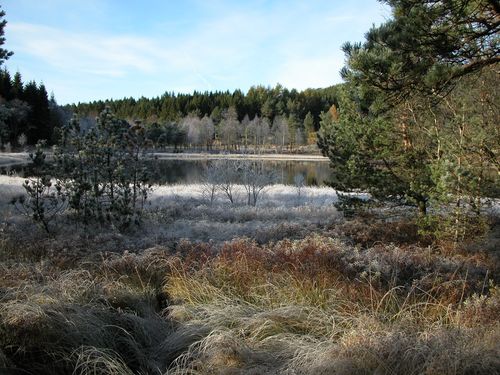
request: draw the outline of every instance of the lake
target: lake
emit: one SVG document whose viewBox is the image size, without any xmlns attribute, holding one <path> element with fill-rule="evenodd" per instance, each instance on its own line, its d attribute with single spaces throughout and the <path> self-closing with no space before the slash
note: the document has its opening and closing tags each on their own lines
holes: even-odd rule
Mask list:
<svg viewBox="0 0 500 375">
<path fill-rule="evenodd" d="M 331 175 L 331 170 L 329 166 L 329 162 L 324 160 L 308 160 L 304 161 L 296 160 L 252 160 L 252 163 L 256 163 L 266 171 L 273 171 L 276 183 L 288 185 L 294 185 L 295 176 L 302 175 L 306 186 L 323 186 L 329 179 Z M 153 182 L 159 184 L 189 184 L 202 182 L 209 164 L 214 161 L 209 160 L 191 159 L 187 158 L 177 159 L 170 158 L 151 161 L 153 176 Z M 0 168 L 0 174 L 15 174 L 25 177 L 30 176 L 30 171 L 28 165 L 15 165 Z"/>
</svg>

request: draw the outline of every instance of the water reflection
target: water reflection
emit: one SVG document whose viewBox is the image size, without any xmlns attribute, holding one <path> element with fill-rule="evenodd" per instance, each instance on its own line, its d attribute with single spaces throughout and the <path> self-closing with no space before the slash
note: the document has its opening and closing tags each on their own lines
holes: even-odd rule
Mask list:
<svg viewBox="0 0 500 375">
<path fill-rule="evenodd" d="M 316 161 L 292 161 L 288 160 L 284 161 L 252 161 L 267 171 L 273 171 L 276 178 L 276 183 L 294 185 L 294 180 L 297 175 L 302 175 L 304 179 L 304 184 L 308 186 L 320 186 L 325 184 L 329 179 L 331 172 L 328 162 Z M 203 177 L 211 161 L 203 160 L 153 160 L 154 179 L 156 183 L 163 184 L 190 183 L 198 183 L 203 181 Z"/>
<path fill-rule="evenodd" d="M 273 171 L 276 178 L 276 183 L 294 185 L 296 176 L 303 175 L 305 186 L 320 186 L 325 184 L 329 179 L 331 172 L 328 162 L 320 161 L 263 160 L 251 161 L 258 164 L 266 171 Z M 159 184 L 199 183 L 203 181 L 203 177 L 211 161 L 205 160 L 189 160 L 168 159 L 164 160 L 155 160 L 150 162 L 153 173 L 153 182 Z M 30 170 L 28 166 L 24 165 L 1 168 L 1 174 L 13 174 L 25 177 L 30 176 Z"/>
</svg>

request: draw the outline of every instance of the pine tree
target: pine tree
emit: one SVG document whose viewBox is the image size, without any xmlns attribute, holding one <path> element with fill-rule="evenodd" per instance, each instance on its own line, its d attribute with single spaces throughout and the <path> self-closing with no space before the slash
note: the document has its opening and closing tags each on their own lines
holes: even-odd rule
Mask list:
<svg viewBox="0 0 500 375">
<path fill-rule="evenodd" d="M 22 99 L 24 94 L 24 85 L 22 81 L 22 77 L 20 72 L 18 70 L 14 76 L 14 78 L 12 84 L 12 94 L 13 98 L 15 98 Z"/>
<path fill-rule="evenodd" d="M 364 43 L 344 44 L 343 49 L 349 62 L 342 71 L 342 75 L 347 81 L 364 86 L 384 94 L 377 103 L 382 108 L 404 100 L 418 93 L 435 96 L 446 93 L 459 78 L 489 65 L 500 63 L 500 41 L 498 37 L 500 33 L 500 10 L 497 1 L 485 0 L 455 0 L 451 1 L 431 0 L 386 0 L 392 8 L 393 18 L 380 26 L 374 27 L 368 32 Z"/>
<path fill-rule="evenodd" d="M 133 127 L 123 120 L 117 118 L 108 106 L 98 117 L 96 126 L 81 135 L 79 118 L 75 117 L 63 128 L 62 146 L 55 151 L 56 168 L 70 206 L 76 213 L 77 217 L 88 223 L 94 221 L 102 223 L 111 222 L 123 227 L 139 222 L 150 187 L 148 180 L 149 176 L 145 163 L 145 151 L 147 147 L 146 132 L 143 126 L 138 122 Z"/>
<path fill-rule="evenodd" d="M 5 17 L 5 11 L 1 10 L 1 6 L 0 5 L 0 66 L 8 59 L 13 55 L 13 52 L 9 51 L 4 48 L 1 47 L 5 44 L 5 30 L 4 30 L 7 23 L 7 21 L 2 17 Z"/>
<path fill-rule="evenodd" d="M 13 99 L 12 80 L 9 72 L 5 69 L 3 69 L 0 73 L 0 95 L 3 99 L 8 101 Z"/>
<path fill-rule="evenodd" d="M 480 169 L 464 171 L 464 161 L 468 152 L 476 160 L 489 161 L 481 167 L 498 171 L 498 148 L 490 146 L 480 134 L 493 123 L 498 124 L 498 112 L 491 109 L 482 111 L 482 126 L 474 126 L 477 108 L 484 107 L 485 97 L 495 97 L 493 86 L 485 87 L 484 92 L 477 91 L 478 83 L 490 67 L 496 67 L 500 60 L 498 32 L 500 31 L 499 10 L 496 2 L 481 0 L 473 1 L 459 0 L 453 1 L 389 0 L 393 10 L 393 18 L 382 25 L 369 31 L 363 44 L 344 44 L 347 64 L 342 73 L 347 82 L 339 96 L 338 118 L 334 113 L 323 114 L 318 144 L 325 155 L 329 156 L 335 171 L 333 185 L 342 190 L 364 189 L 381 198 L 394 198 L 418 205 L 421 213 L 425 214 L 428 201 L 440 202 L 455 196 L 457 206 L 461 205 L 465 190 L 472 191 L 475 179 L 465 179 L 462 174 L 475 175 Z M 472 111 L 464 112 L 460 104 L 468 91 L 472 96 L 468 104 Z M 488 76 L 491 81 L 499 83 L 498 69 L 493 68 Z"/>
</svg>

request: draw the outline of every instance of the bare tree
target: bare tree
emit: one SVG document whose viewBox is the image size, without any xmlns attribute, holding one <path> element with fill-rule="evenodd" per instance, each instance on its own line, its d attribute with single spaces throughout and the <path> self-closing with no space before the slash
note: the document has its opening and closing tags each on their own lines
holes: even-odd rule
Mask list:
<svg viewBox="0 0 500 375">
<path fill-rule="evenodd" d="M 27 135 L 26 137 L 25 133 L 22 133 L 18 136 L 17 141 L 18 145 L 22 148 L 27 144 Z"/>
<path fill-rule="evenodd" d="M 238 174 L 240 167 L 240 162 L 236 160 L 217 160 L 213 165 L 215 175 L 215 179 L 218 180 L 218 185 L 219 189 L 229 200 L 234 205 L 236 198 L 236 186 L 239 178 Z"/>
<path fill-rule="evenodd" d="M 279 145 L 281 149 L 285 149 L 285 145 L 288 145 L 290 141 L 290 134 L 289 129 L 288 122 L 286 118 L 281 116 L 276 116 L 273 122 L 272 132 L 274 137 L 275 144 Z"/>
<path fill-rule="evenodd" d="M 199 121 L 200 130 L 199 133 L 200 139 L 200 143 L 206 145 L 206 149 L 209 150 L 212 146 L 213 141 L 214 139 L 215 129 L 214 124 L 212 119 L 206 115 Z"/>
<path fill-rule="evenodd" d="M 218 191 L 225 195 L 232 204 L 236 203 L 236 195 L 238 183 L 242 185 L 246 193 L 246 205 L 255 206 L 262 191 L 268 186 L 274 183 L 276 179 L 273 172 L 264 168 L 262 163 L 252 161 L 230 160 L 225 160 L 218 160 L 211 162 L 208 166 L 204 176 L 203 189 L 203 194 L 212 204 L 216 197 Z"/>
<path fill-rule="evenodd" d="M 229 107 L 223 114 L 223 118 L 219 126 L 219 133 L 222 144 L 228 149 L 231 148 L 236 149 L 240 142 L 241 132 L 241 125 L 238 119 L 236 109 L 233 107 Z"/>
<path fill-rule="evenodd" d="M 218 191 L 221 190 L 222 180 L 221 172 L 223 168 L 223 166 L 220 160 L 215 161 L 210 161 L 204 173 L 202 185 L 202 192 L 203 196 L 207 198 L 212 205 L 216 197 Z"/>
<path fill-rule="evenodd" d="M 295 143 L 297 146 L 301 146 L 306 144 L 306 138 L 303 129 L 299 128 L 297 128 L 295 132 Z"/>
<path fill-rule="evenodd" d="M 198 146 L 204 142 L 201 132 L 201 128 L 202 128 L 200 119 L 194 114 L 190 114 L 182 120 L 180 124 L 180 129 L 184 131 L 187 137 L 187 140 L 190 146 Z"/>
<path fill-rule="evenodd" d="M 256 206 L 258 198 L 262 191 L 268 186 L 274 183 L 275 179 L 274 172 L 264 169 L 263 164 L 253 161 L 246 161 L 239 164 L 239 171 L 241 175 L 241 181 L 246 192 L 247 196 L 247 205 Z"/>
<path fill-rule="evenodd" d="M 250 120 L 248 114 L 246 114 L 241 123 L 240 130 L 241 128 L 241 136 L 242 136 L 246 152 L 248 150 L 249 140 L 249 130 Z"/>
<path fill-rule="evenodd" d="M 247 136 L 249 141 L 254 145 L 255 149 L 259 149 L 265 145 L 268 139 L 270 132 L 269 120 L 266 118 L 261 118 L 257 115 L 248 123 L 247 130 Z"/>
<path fill-rule="evenodd" d="M 266 144 L 270 143 L 271 133 L 271 125 L 270 121 L 267 117 L 263 117 L 260 121 L 257 128 L 257 136 L 259 140 L 259 144 L 264 148 Z"/>
<path fill-rule="evenodd" d="M 302 191 L 305 185 L 305 179 L 303 174 L 301 173 L 297 173 L 294 177 L 294 183 L 296 188 L 297 194 L 297 202 L 300 206 L 302 195 Z"/>
</svg>

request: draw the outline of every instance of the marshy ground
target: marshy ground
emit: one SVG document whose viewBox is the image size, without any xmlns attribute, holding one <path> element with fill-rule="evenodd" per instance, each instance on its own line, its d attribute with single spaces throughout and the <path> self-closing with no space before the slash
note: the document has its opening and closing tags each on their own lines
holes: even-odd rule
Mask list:
<svg viewBox="0 0 500 375">
<path fill-rule="evenodd" d="M 123 232 L 111 226 L 74 224 L 63 215 L 51 224 L 53 231 L 49 236 L 6 203 L 13 196 L 22 192 L 22 178 L 1 177 L 2 222 L 0 230 L 0 373 L 67 374 L 500 374 L 500 290 L 497 285 L 499 264 L 494 231 L 455 245 L 419 234 L 410 210 L 367 209 L 347 220 L 333 207 L 337 195 L 329 188 L 302 188 L 279 185 L 267 188 L 254 208 L 244 205 L 242 195 L 233 206 L 222 195 L 209 204 L 201 185 L 159 186 L 152 194 L 142 225 Z M 490 217 L 489 226 L 495 229 L 495 219 Z"/>
</svg>

